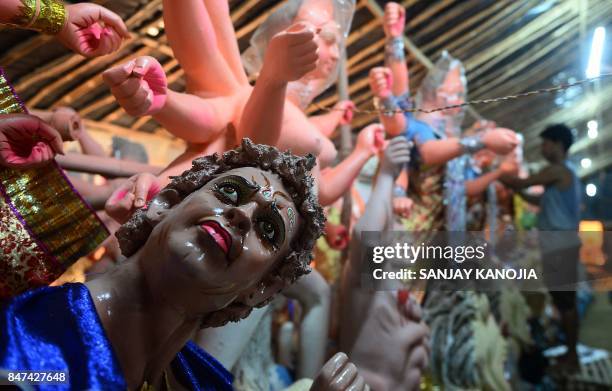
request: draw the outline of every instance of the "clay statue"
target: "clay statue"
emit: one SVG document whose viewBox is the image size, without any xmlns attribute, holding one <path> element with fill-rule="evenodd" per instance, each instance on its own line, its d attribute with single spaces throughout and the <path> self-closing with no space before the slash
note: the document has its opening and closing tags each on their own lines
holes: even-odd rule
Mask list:
<svg viewBox="0 0 612 391">
<path fill-rule="evenodd" d="M 218 389 L 229 389 L 230 377 L 216 360 L 187 342 L 201 327 L 214 327 L 246 317 L 254 307 L 264 305 L 279 291 L 309 271 L 312 247 L 323 230 L 324 216 L 315 196 L 310 171 L 315 163 L 313 156 L 299 157 L 244 140 L 241 147 L 219 156 L 209 156 L 195 160 L 192 169 L 177 177 L 117 231 L 117 236 L 123 253 L 128 259 L 113 270 L 85 284 L 71 284 L 32 291 L 7 303 L 0 315 L 0 327 L 8 332 L 0 347 L 0 367 L 7 369 L 29 368 L 33 370 L 50 369 L 68 371 L 71 388 L 136 388 L 144 384 L 154 386 L 176 381 L 191 389 L 197 384 L 222 384 Z M 41 327 L 45 327 L 45 333 L 35 332 Z M 80 352 L 78 357 L 68 352 Z"/>
<path fill-rule="evenodd" d="M 30 168 L 46 164 L 58 153 L 63 154 L 62 140 L 60 135 L 57 130 L 33 115 L 23 114 L 0 114 L 0 166 L 15 168 Z"/>
<path fill-rule="evenodd" d="M 293 0 L 276 10 L 254 35 L 247 66 L 259 75 L 255 87 L 251 87 L 241 65 L 227 2 L 190 0 L 179 3 L 164 0 L 165 25 L 171 46 L 186 74 L 187 94 L 170 91 L 162 68 L 154 58 L 140 58 L 106 72 L 104 77 L 118 101 L 130 115 L 151 115 L 169 131 L 193 145 L 158 178 L 164 185 L 169 176 L 182 172 L 194 157 L 231 148 L 242 137 L 247 136 L 258 142 L 289 149 L 298 154 L 312 153 L 317 156 L 319 164 L 314 172 L 317 183 L 326 183 L 318 190 L 322 205 L 331 204 L 347 190 L 370 154 L 357 149 L 340 164 L 321 173 L 333 163 L 338 152 L 327 137 L 338 125 L 350 121 L 352 104 L 341 101 L 335 108 L 345 109 L 309 119 L 304 112 L 305 106 L 334 80 L 340 49 L 349 27 L 354 5 L 347 0 Z"/>
<path fill-rule="evenodd" d="M 401 285 L 386 287 L 392 291 L 376 291 L 361 288 L 361 264 L 366 245 L 362 241 L 362 232 L 386 232 L 392 229 L 392 199 L 394 182 L 403 165 L 410 161 L 410 143 L 403 137 L 396 137 L 390 141 L 381 160 L 379 172 L 373 189 L 362 216 L 354 227 L 350 247 L 350 256 L 344 267 L 341 285 L 341 296 L 342 304 L 340 336 L 340 349 L 347 352 L 362 374 L 369 385 L 375 390 L 413 390 L 419 387 L 421 374 L 428 362 L 427 326 L 421 323 L 420 307 L 415 302 L 406 300 L 403 304 L 398 302 L 396 291 Z"/>
<path fill-rule="evenodd" d="M 84 3 L 64 5 L 63 1 L 55 0 L 40 0 L 36 2 L 21 0 L 4 0 L 0 6 L 0 24 L 8 24 L 20 28 L 29 29 L 56 36 L 58 41 L 71 50 L 86 57 L 95 57 L 109 54 L 116 51 L 120 48 L 123 39 L 128 39 L 130 35 L 124 23 L 119 16 L 105 8 L 96 4 Z"/>
</svg>

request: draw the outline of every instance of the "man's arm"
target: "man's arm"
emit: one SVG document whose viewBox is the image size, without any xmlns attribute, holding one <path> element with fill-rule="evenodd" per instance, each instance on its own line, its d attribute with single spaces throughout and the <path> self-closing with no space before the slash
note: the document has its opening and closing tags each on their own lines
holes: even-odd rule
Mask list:
<svg viewBox="0 0 612 391">
<path fill-rule="evenodd" d="M 514 176 L 502 176 L 500 179 L 504 184 L 514 190 L 518 190 L 525 189 L 532 186 L 539 185 L 547 186 L 555 183 L 561 180 L 563 173 L 560 166 L 548 166 L 539 172 L 526 178 L 521 178 Z"/>
</svg>

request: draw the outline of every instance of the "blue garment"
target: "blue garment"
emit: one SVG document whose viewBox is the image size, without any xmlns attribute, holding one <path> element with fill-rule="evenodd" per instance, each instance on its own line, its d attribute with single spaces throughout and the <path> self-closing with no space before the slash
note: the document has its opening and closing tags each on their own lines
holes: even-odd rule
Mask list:
<svg viewBox="0 0 612 391">
<path fill-rule="evenodd" d="M 406 119 L 406 129 L 404 133 L 407 140 L 413 143 L 410 153 L 411 155 L 409 167 L 413 169 L 418 169 L 421 163 L 421 159 L 418 147 L 428 141 L 438 139 L 432 128 L 425 122 L 417 120 L 411 112 L 405 112 L 404 115 Z"/>
<path fill-rule="evenodd" d="M 428 124 L 415 118 L 412 112 L 406 112 L 404 115 L 406 119 L 406 126 L 405 137 L 416 145 L 421 145 L 428 141 L 437 139 L 442 138 L 436 134 L 433 128 Z"/>
<path fill-rule="evenodd" d="M 560 189 L 555 185 L 550 185 L 546 186 L 539 203 L 540 209 L 538 215 L 538 228 L 540 232 L 538 236 L 541 253 L 550 253 L 564 249 L 581 246 L 581 243 L 578 231 L 580 219 L 581 185 L 580 181 L 570 163 L 566 161 L 564 164 L 570 171 L 572 176 L 572 184 L 565 189 Z M 572 272 L 575 273 L 575 267 Z"/>
<path fill-rule="evenodd" d="M 46 287 L 30 291 L 2 304 L 0 313 L 0 370 L 61 371 L 68 373 L 69 383 L 60 385 L 42 385 L 38 389 L 47 390 L 69 389 L 118 390 L 126 390 L 127 386 L 119 364 L 96 311 L 93 301 L 87 288 L 82 284 L 69 284 L 59 287 Z M 171 364 L 175 377 L 190 388 L 200 390 L 231 390 L 232 377 L 221 364 L 192 343 L 188 343 Z"/>
<path fill-rule="evenodd" d="M 572 166 L 567 162 L 563 163 L 571 173 L 572 177 L 572 184 L 565 189 L 561 190 L 555 185 L 547 185 L 540 201 L 540 210 L 538 216 L 538 227 L 540 231 L 577 231 L 580 220 L 581 184 Z"/>
<path fill-rule="evenodd" d="M 463 155 L 447 162 L 446 166 L 444 188 L 444 196 L 446 219 L 446 231 L 465 231 L 467 224 L 467 198 L 465 186 L 466 180 L 475 179 L 478 175 L 474 169 L 474 165 L 471 156 L 467 155 Z M 411 165 L 419 164 L 418 148 L 416 147 L 432 140 L 446 139 L 446 135 L 443 121 L 438 124 L 436 129 L 426 122 L 416 119 L 412 113 L 408 112 L 405 115 L 407 128 L 405 132 L 405 137 L 414 143 L 414 147 L 411 153 Z"/>
</svg>

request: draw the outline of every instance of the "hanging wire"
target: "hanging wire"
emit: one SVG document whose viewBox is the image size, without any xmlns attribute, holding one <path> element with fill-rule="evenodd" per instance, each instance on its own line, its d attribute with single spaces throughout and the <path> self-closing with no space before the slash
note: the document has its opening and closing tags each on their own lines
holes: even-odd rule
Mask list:
<svg viewBox="0 0 612 391">
<path fill-rule="evenodd" d="M 447 106 L 428 110 L 420 108 L 401 109 L 389 110 L 363 109 L 353 109 L 353 113 L 358 114 L 377 114 L 381 113 L 388 114 L 395 114 L 411 112 L 412 113 L 431 113 L 453 109 L 479 105 L 506 101 L 518 99 L 531 96 L 551 93 L 568 89 L 575 86 L 592 82 L 596 80 L 612 77 L 612 73 L 604 73 L 599 76 L 580 80 L 551 87 L 539 89 L 518 94 L 500 97 L 469 101 L 461 104 Z M 312 105 L 318 109 L 326 112 L 337 111 L 345 111 L 345 109 L 323 106 L 315 102 Z"/>
</svg>

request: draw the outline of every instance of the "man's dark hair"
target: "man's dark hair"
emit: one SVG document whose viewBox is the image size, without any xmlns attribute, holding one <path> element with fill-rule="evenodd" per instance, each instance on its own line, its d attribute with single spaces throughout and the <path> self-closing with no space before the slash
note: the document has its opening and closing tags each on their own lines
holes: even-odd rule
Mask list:
<svg viewBox="0 0 612 391">
<path fill-rule="evenodd" d="M 572 132 L 570 128 L 564 124 L 555 124 L 549 126 L 543 131 L 539 134 L 541 138 L 556 142 L 560 142 L 563 146 L 566 153 L 573 143 L 574 139 Z"/>
</svg>

